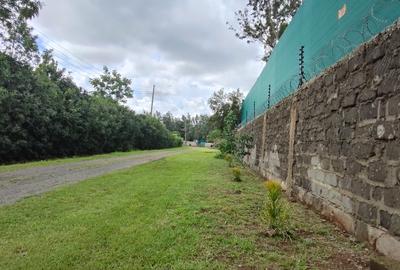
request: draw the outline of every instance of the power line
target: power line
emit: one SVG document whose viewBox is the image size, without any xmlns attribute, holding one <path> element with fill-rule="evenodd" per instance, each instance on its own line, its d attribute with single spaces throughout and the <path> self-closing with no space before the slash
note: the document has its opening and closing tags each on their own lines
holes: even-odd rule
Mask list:
<svg viewBox="0 0 400 270">
<path fill-rule="evenodd" d="M 64 53 L 69 54 L 70 57 L 74 58 L 83 64 L 90 67 L 95 70 L 99 72 L 102 72 L 102 70 L 92 64 L 88 62 L 87 62 L 80 57 L 75 55 L 68 49 L 63 46 L 59 43 L 52 39 L 42 32 L 36 29 L 35 31 L 39 33 L 40 35 L 51 43 Z"/>
<path fill-rule="evenodd" d="M 51 49 L 54 50 L 55 54 L 53 54 L 53 57 L 66 68 L 75 69 L 73 70 L 78 71 L 88 76 L 89 77 L 91 77 L 97 74 L 92 71 L 87 69 L 88 68 L 83 67 L 79 64 L 73 61 L 71 56 L 67 55 L 59 49 L 55 47 L 52 46 L 44 40 L 42 40 L 42 41 L 47 49 Z"/>
</svg>

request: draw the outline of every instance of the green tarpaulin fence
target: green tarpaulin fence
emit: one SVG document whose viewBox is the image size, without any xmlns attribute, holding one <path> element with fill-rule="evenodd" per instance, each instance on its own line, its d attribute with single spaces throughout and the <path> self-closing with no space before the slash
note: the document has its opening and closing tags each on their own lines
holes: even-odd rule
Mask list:
<svg viewBox="0 0 400 270">
<path fill-rule="evenodd" d="M 310 80 L 322 71 L 332 65 L 355 49 L 362 43 L 367 41 L 393 23 L 400 17 L 400 0 L 305 0 L 274 49 L 266 65 L 242 104 L 241 119 L 242 125 L 253 119 L 268 109 L 268 105 L 272 106 L 295 91 L 299 87 L 300 71 L 299 56 L 300 48 L 304 45 L 304 74 L 305 80 Z M 268 91 L 270 87 L 270 97 L 268 101 Z"/>
</svg>

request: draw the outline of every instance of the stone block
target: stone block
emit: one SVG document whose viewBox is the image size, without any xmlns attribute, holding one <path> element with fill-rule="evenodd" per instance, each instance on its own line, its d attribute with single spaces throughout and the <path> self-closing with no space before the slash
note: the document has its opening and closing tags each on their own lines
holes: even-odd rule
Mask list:
<svg viewBox="0 0 400 270">
<path fill-rule="evenodd" d="M 338 142 L 331 142 L 328 147 L 329 151 L 328 149 L 330 155 L 333 156 L 339 156 L 340 154 L 341 144 Z"/>
<path fill-rule="evenodd" d="M 329 127 L 326 131 L 326 136 L 327 140 L 334 141 L 336 141 L 338 137 L 339 132 L 339 128 L 335 127 L 331 127 L 333 126 Z"/>
<path fill-rule="evenodd" d="M 376 240 L 376 249 L 381 253 L 393 259 L 400 261 L 400 240 L 388 234 L 384 234 Z"/>
<path fill-rule="evenodd" d="M 386 143 L 385 142 L 377 141 L 374 147 L 374 154 L 376 157 L 377 158 L 382 158 L 383 156 L 384 151 L 386 146 Z"/>
<path fill-rule="evenodd" d="M 343 177 L 342 177 L 338 179 L 338 184 L 339 188 L 344 190 L 351 191 L 351 185 L 352 181 L 351 178 Z"/>
<path fill-rule="evenodd" d="M 379 86 L 377 90 L 377 92 L 378 96 L 387 95 L 387 94 L 395 92 L 395 91 L 398 87 L 399 86 L 398 71 L 394 70 L 391 70 L 389 73 L 388 71 L 382 82 Z"/>
<path fill-rule="evenodd" d="M 352 146 L 352 150 L 353 156 L 354 157 L 357 159 L 363 160 L 367 160 L 369 158 L 374 155 L 374 145 L 372 142 L 368 141 L 369 142 L 360 142 L 356 143 Z"/>
<path fill-rule="evenodd" d="M 355 178 L 351 180 L 351 192 L 369 201 L 370 197 L 371 186 L 360 179 Z"/>
<path fill-rule="evenodd" d="M 355 131 L 355 137 L 359 139 L 361 138 L 370 139 L 371 137 L 374 138 L 376 133 L 376 127 L 374 124 L 370 124 L 370 125 L 361 126 L 357 126 L 356 130 Z"/>
<path fill-rule="evenodd" d="M 332 99 L 328 106 L 331 111 L 334 112 L 338 111 L 340 106 L 341 100 L 337 98 L 336 99 Z"/>
<path fill-rule="evenodd" d="M 379 120 L 384 121 L 386 117 L 386 105 L 384 100 L 380 99 L 378 101 L 378 119 L 381 119 Z"/>
<path fill-rule="evenodd" d="M 363 53 L 358 53 L 351 58 L 348 63 L 348 67 L 350 71 L 354 71 L 362 66 L 364 62 L 364 58 Z M 361 74 L 363 74 L 362 72 Z"/>
<path fill-rule="evenodd" d="M 368 179 L 375 182 L 384 183 L 387 176 L 387 165 L 381 160 L 377 160 L 379 161 L 371 162 L 368 166 Z"/>
<path fill-rule="evenodd" d="M 390 36 L 389 40 L 387 41 L 388 45 L 388 50 L 391 51 L 396 51 L 400 46 L 400 32 L 397 28 L 397 30 L 393 31 Z"/>
<path fill-rule="evenodd" d="M 380 59 L 381 58 L 385 55 L 385 51 L 383 46 L 376 46 L 369 48 L 371 50 L 367 51 L 366 58 L 366 62 L 369 63 L 373 63 Z"/>
<path fill-rule="evenodd" d="M 327 73 L 324 77 L 324 83 L 326 87 L 327 87 L 333 84 L 333 81 L 334 77 L 333 73 Z"/>
<path fill-rule="evenodd" d="M 364 71 L 361 71 L 356 73 L 351 76 L 351 88 L 353 89 L 359 87 L 364 84 L 365 84 L 367 79 L 366 74 Z"/>
<path fill-rule="evenodd" d="M 361 105 L 360 108 L 359 117 L 360 121 L 370 120 L 375 119 L 377 119 L 378 114 L 378 110 L 377 102 L 371 102 L 373 103 L 369 103 Z"/>
<path fill-rule="evenodd" d="M 400 209 L 400 187 L 396 186 L 398 187 L 386 188 L 384 191 L 384 202 L 386 206 L 391 207 L 396 209 Z"/>
<path fill-rule="evenodd" d="M 355 160 L 353 159 L 348 159 L 346 162 L 346 174 L 351 175 L 349 176 L 354 176 L 361 172 L 362 168 L 363 168 L 361 164 Z"/>
<path fill-rule="evenodd" d="M 392 122 L 380 122 L 375 125 L 376 132 L 375 133 L 375 138 L 379 140 L 392 140 L 396 138 L 396 136 L 395 127 L 394 127 Z"/>
<path fill-rule="evenodd" d="M 371 270 L 400 270 L 400 265 L 398 261 L 391 259 L 386 256 L 375 256 L 370 258 L 369 267 L 368 269 Z"/>
<path fill-rule="evenodd" d="M 388 230 L 390 229 L 391 221 L 391 217 L 393 216 L 386 211 L 382 210 L 380 210 L 379 213 L 380 218 L 379 219 L 379 225 Z"/>
<path fill-rule="evenodd" d="M 375 246 L 376 242 L 377 239 L 384 234 L 384 231 L 375 227 L 369 225 L 367 226 L 368 234 L 368 242 L 369 242 L 371 246 Z"/>
<path fill-rule="evenodd" d="M 346 109 L 343 110 L 343 114 L 344 122 L 347 124 L 353 124 L 357 122 L 358 118 L 358 108 L 354 107 Z"/>
<path fill-rule="evenodd" d="M 353 200 L 350 198 L 342 194 L 335 189 L 333 188 L 328 188 L 325 193 L 322 194 L 325 196 L 320 196 L 323 200 L 327 200 L 336 206 L 348 213 L 353 213 Z"/>
<path fill-rule="evenodd" d="M 342 174 L 344 174 L 345 167 L 344 162 L 344 160 L 340 159 L 335 159 L 331 161 L 332 167 L 335 172 Z"/>
<path fill-rule="evenodd" d="M 382 200 L 383 196 L 383 188 L 381 187 L 374 187 L 372 191 L 372 195 L 371 195 L 373 200 L 378 202 Z"/>
<path fill-rule="evenodd" d="M 390 62 L 391 62 L 389 59 L 388 61 L 386 57 L 380 61 L 376 62 L 373 66 L 372 70 L 372 74 L 375 76 L 384 76 L 389 72 L 390 68 Z"/>
<path fill-rule="evenodd" d="M 331 166 L 331 163 L 329 159 L 325 158 L 324 158 L 322 159 L 321 160 L 321 168 L 324 170 L 329 170 Z"/>
<path fill-rule="evenodd" d="M 387 110 L 388 116 L 399 116 L 400 114 L 400 95 L 396 95 L 398 96 L 391 97 L 387 102 Z"/>
<path fill-rule="evenodd" d="M 392 69 L 400 68 L 400 54 L 398 54 L 396 55 L 390 59 L 390 63 L 389 68 Z"/>
<path fill-rule="evenodd" d="M 317 156 L 312 156 L 311 159 L 311 164 L 313 167 L 320 168 L 320 161 L 319 156 L 315 155 Z"/>
<path fill-rule="evenodd" d="M 339 129 L 339 136 L 340 140 L 350 140 L 354 138 L 354 129 L 351 127 L 343 127 Z"/>
<path fill-rule="evenodd" d="M 393 187 L 399 184 L 400 182 L 400 166 L 387 166 L 387 169 L 388 173 L 385 182 L 385 186 L 388 187 Z"/>
<path fill-rule="evenodd" d="M 359 220 L 356 221 L 355 230 L 355 235 L 356 239 L 360 241 L 364 241 L 367 242 L 368 240 L 368 228 L 367 224 Z"/>
<path fill-rule="evenodd" d="M 331 211 L 335 219 L 343 228 L 345 230 L 350 233 L 354 233 L 355 229 L 355 221 L 353 217 L 347 213 L 339 209 L 332 207 L 332 209 Z"/>
<path fill-rule="evenodd" d="M 337 177 L 336 174 L 332 173 L 325 173 L 324 178 L 324 183 L 325 183 L 331 186 L 336 187 L 338 183 Z"/>
<path fill-rule="evenodd" d="M 324 182 L 324 172 L 318 169 L 309 169 L 308 168 L 307 173 L 308 178 L 312 180 L 313 181 Z"/>
<path fill-rule="evenodd" d="M 346 60 L 345 62 L 341 62 L 339 66 L 337 67 L 334 78 L 335 82 L 336 83 L 337 83 L 343 80 L 348 73 L 348 63 Z"/>
<path fill-rule="evenodd" d="M 396 236 L 400 236 L 400 216 L 395 214 L 393 214 L 391 218 L 391 221 L 390 232 Z"/>
<path fill-rule="evenodd" d="M 310 191 L 311 189 L 311 184 L 309 180 L 303 177 L 301 180 L 301 187 L 305 189 L 306 191 Z"/>
<path fill-rule="evenodd" d="M 377 93 L 376 89 L 370 88 L 365 88 L 360 92 L 358 96 L 358 100 L 359 102 L 363 102 L 370 101 L 376 98 L 377 94 Z"/>
<path fill-rule="evenodd" d="M 363 221 L 369 224 L 376 224 L 377 214 L 377 209 L 373 205 L 363 202 L 359 202 L 357 214 Z"/>
<path fill-rule="evenodd" d="M 345 108 L 353 106 L 356 104 L 356 97 L 355 93 L 352 93 L 348 94 L 343 98 L 342 103 L 342 107 Z"/>
</svg>

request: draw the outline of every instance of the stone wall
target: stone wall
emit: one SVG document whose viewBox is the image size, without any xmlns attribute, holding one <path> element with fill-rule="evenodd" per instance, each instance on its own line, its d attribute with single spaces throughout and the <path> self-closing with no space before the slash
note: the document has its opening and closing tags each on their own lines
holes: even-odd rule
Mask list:
<svg viewBox="0 0 400 270">
<path fill-rule="evenodd" d="M 262 115 L 238 131 L 253 134 L 255 143 L 250 155 L 245 158 L 245 162 L 252 168 L 267 178 L 279 179 L 292 195 L 305 203 L 310 205 L 339 224 L 348 231 L 355 234 L 358 239 L 367 241 L 382 253 L 400 261 L 400 26 L 397 24 L 360 47 L 357 51 L 305 85 L 294 94 L 288 97 Z"/>
</svg>

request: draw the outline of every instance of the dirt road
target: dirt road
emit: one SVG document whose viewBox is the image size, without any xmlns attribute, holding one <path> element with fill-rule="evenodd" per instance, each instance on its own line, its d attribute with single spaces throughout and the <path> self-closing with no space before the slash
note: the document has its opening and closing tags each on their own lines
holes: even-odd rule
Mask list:
<svg viewBox="0 0 400 270">
<path fill-rule="evenodd" d="M 70 162 L 62 164 L 42 166 L 23 169 L 10 172 L 4 172 L 0 173 L 0 205 L 11 204 L 22 198 L 42 193 L 61 185 L 78 182 L 93 177 L 98 176 L 118 170 L 142 164 L 180 153 L 182 150 L 174 151 L 161 151 L 137 154 L 121 157 L 115 157 L 98 159 L 94 160 Z"/>
</svg>

